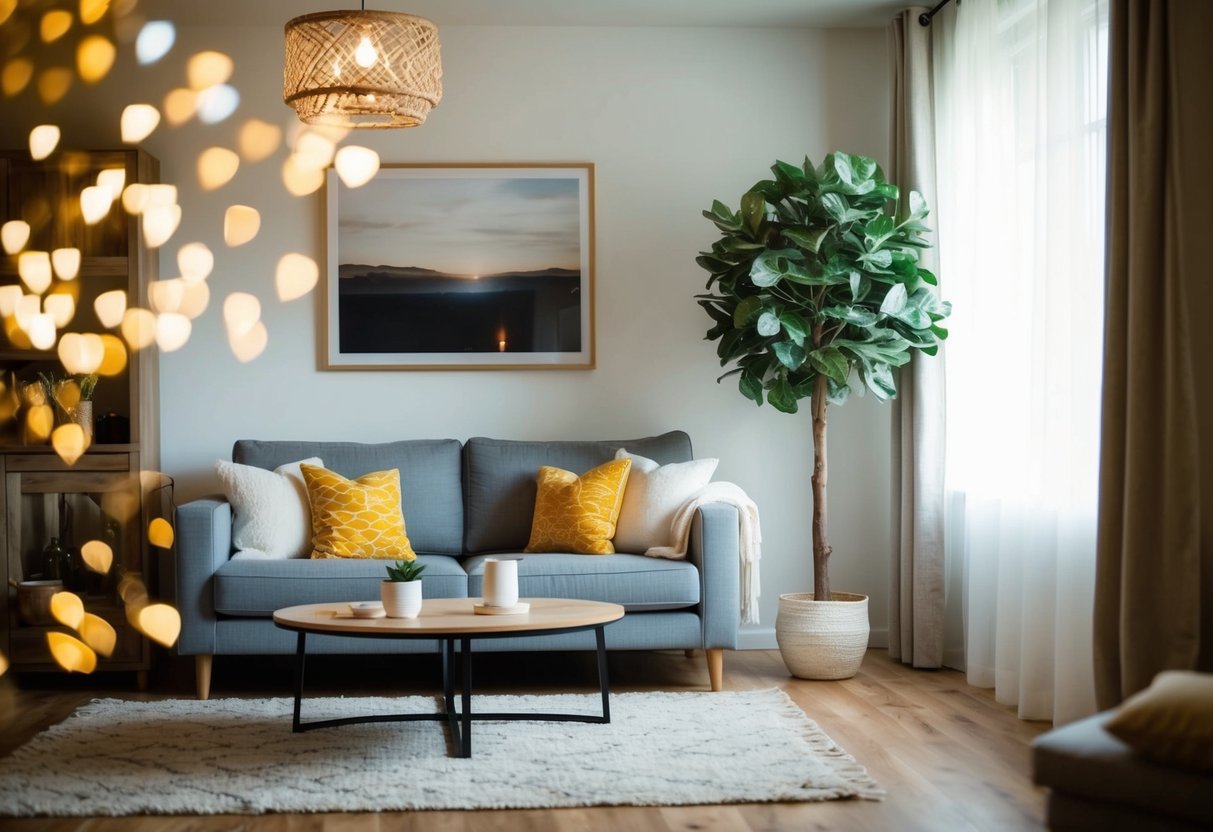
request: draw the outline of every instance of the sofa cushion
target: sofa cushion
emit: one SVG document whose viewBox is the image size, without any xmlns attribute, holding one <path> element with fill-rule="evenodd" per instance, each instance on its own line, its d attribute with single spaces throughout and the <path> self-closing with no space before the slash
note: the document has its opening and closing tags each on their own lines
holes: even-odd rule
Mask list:
<svg viewBox="0 0 1213 832">
<path fill-rule="evenodd" d="M 1133 695 L 1120 706 L 1115 717 L 1106 724 L 1106 729 L 1141 754 L 1162 764 L 1178 765 L 1213 772 L 1213 674 L 1188 671 L 1171 670 L 1159 673 L 1148 688 Z"/>
<path fill-rule="evenodd" d="M 691 562 L 659 559 L 627 554 L 614 554 L 591 557 L 577 554 L 548 553 L 519 555 L 519 597 L 571 598 L 617 603 L 629 611 L 650 611 L 684 608 L 698 604 L 700 597 L 699 572 Z M 468 592 L 471 597 L 482 597 L 485 554 L 468 558 L 462 563 L 468 574 Z"/>
<path fill-rule="evenodd" d="M 692 454 L 690 437 L 682 431 L 673 431 L 654 437 L 627 440 L 534 442 L 502 440 L 475 437 L 467 441 L 463 453 L 465 496 L 465 550 L 469 553 L 521 551 L 529 539 L 536 498 L 536 475 L 541 465 L 561 468 L 579 475 L 612 459 L 620 447 L 663 464 L 691 460 Z M 313 451 L 329 460 L 325 452 L 318 448 Z"/>
<path fill-rule="evenodd" d="M 594 468 L 580 476 L 560 468 L 541 466 L 538 473 L 536 502 L 529 541 L 525 549 L 528 553 L 569 552 L 584 554 L 612 554 L 615 550 L 611 540 L 615 533 L 616 525 L 631 466 L 631 460 L 613 460 Z"/>
<path fill-rule="evenodd" d="M 302 468 L 311 507 L 313 529 L 311 558 L 333 558 L 413 560 L 416 555 L 409 540 L 401 508 L 400 474 L 398 469 L 368 473 L 352 480 L 321 467 L 304 464 Z"/>
<path fill-rule="evenodd" d="M 442 440 L 414 440 L 375 444 L 344 442 L 279 441 L 238 440 L 233 448 L 233 462 L 272 469 L 282 464 L 312 456 L 322 457 L 326 468 L 352 479 L 367 473 L 395 468 L 400 470 L 402 508 L 412 547 L 419 553 L 454 555 L 462 553 L 463 521 L 463 502 L 461 472 L 461 445 L 456 439 Z"/>
<path fill-rule="evenodd" d="M 1207 799 L 1213 788 L 1213 776 L 1154 763 L 1136 754 L 1124 743 L 1106 731 L 1103 725 L 1112 718 L 1112 712 L 1105 712 L 1067 725 L 1038 737 L 1033 743 L 1033 762 L 1035 782 L 1057 791 L 1092 801 L 1131 806 L 1196 824 L 1213 825 L 1213 803 Z"/>
<path fill-rule="evenodd" d="M 232 560 L 222 565 L 214 575 L 214 605 L 216 613 L 247 617 L 269 617 L 276 609 L 305 604 L 380 599 L 379 583 L 386 578 L 385 560 L 320 560 L 292 559 L 288 560 Z M 448 556 L 418 555 L 418 561 L 426 566 L 423 576 L 423 596 L 434 598 L 467 598 L 467 577 L 459 562 Z"/>
</svg>

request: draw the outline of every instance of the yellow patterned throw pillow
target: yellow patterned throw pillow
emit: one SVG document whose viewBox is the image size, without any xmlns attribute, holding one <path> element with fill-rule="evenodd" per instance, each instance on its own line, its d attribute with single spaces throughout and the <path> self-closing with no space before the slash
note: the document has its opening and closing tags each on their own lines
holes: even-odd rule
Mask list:
<svg viewBox="0 0 1213 832">
<path fill-rule="evenodd" d="M 630 459 L 612 461 L 592 469 L 579 477 L 571 472 L 548 466 L 540 467 L 537 478 L 537 496 L 530 539 L 525 552 L 571 552 L 585 554 L 612 554 L 615 550 L 612 542 L 626 484 L 632 463 Z"/>
<path fill-rule="evenodd" d="M 352 480 L 320 467 L 305 464 L 301 466 L 308 493 L 313 522 L 312 559 L 330 558 L 414 560 L 416 556 L 407 537 L 401 506 L 399 469 L 369 473 Z"/>
</svg>

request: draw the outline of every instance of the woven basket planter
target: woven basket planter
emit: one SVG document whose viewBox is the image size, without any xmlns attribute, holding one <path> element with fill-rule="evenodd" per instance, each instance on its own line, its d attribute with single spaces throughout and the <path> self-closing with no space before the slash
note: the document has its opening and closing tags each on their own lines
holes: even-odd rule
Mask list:
<svg viewBox="0 0 1213 832">
<path fill-rule="evenodd" d="M 780 596 L 775 635 L 783 658 L 790 672 L 799 679 L 830 680 L 850 678 L 857 673 L 867 649 L 869 633 L 868 595 L 835 592 L 831 601 L 814 601 L 812 594 L 784 594 Z"/>
</svg>

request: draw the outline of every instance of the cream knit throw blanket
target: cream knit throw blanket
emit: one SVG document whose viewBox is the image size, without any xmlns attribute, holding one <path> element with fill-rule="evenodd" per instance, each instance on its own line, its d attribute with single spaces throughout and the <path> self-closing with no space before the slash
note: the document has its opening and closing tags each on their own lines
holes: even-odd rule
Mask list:
<svg viewBox="0 0 1213 832">
<path fill-rule="evenodd" d="M 692 522 L 696 510 L 703 505 L 716 502 L 729 504 L 737 508 L 740 518 L 741 599 L 741 623 L 759 623 L 760 569 L 762 535 L 758 508 L 741 487 L 729 482 L 711 482 L 680 506 L 672 521 L 671 546 L 653 547 L 645 551 L 646 556 L 673 559 L 686 559 Z"/>
</svg>

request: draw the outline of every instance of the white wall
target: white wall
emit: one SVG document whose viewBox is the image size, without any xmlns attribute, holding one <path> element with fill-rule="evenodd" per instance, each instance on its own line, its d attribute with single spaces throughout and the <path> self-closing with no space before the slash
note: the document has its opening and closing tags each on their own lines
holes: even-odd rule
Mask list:
<svg viewBox="0 0 1213 832">
<path fill-rule="evenodd" d="M 423 372 L 318 372 L 317 307 L 313 298 L 282 305 L 273 294 L 273 269 L 279 255 L 297 250 L 324 262 L 321 197 L 290 198 L 277 175 L 285 152 L 244 170 L 221 191 L 205 195 L 197 189 L 193 167 L 198 151 L 210 145 L 234 146 L 237 125 L 253 116 L 290 126 L 294 116 L 281 102 L 281 27 L 192 29 L 181 33 L 172 58 L 149 70 L 123 65 L 94 94 L 75 94 L 49 116 L 65 124 L 65 146 L 115 146 L 120 105 L 136 100 L 160 101 L 168 88 L 183 83 L 183 56 L 202 47 L 225 50 L 235 59 L 242 106 L 227 124 L 158 130 L 145 144 L 162 162 L 162 179 L 179 184 L 185 218 L 173 244 L 202 239 L 218 253 L 210 307 L 185 348 L 161 361 L 162 460 L 165 470 L 177 478 L 179 500 L 215 490 L 210 468 L 241 437 L 376 441 L 402 438 L 491 436 L 506 438 L 628 438 L 680 428 L 690 432 L 698 455 L 720 457 L 719 477 L 742 484 L 762 508 L 764 536 L 762 624 L 745 637 L 749 645 L 770 641 L 779 593 L 810 588 L 810 423 L 807 409 L 792 417 L 745 401 L 730 381 L 718 386 L 714 345 L 702 340 L 708 319 L 692 300 L 706 277 L 692 259 L 714 239 L 714 229 L 699 213 L 716 197 L 734 205 L 776 158 L 796 162 L 837 148 L 887 158 L 888 71 L 882 30 L 776 30 L 445 27 L 442 31 L 446 97 L 423 128 L 358 136 L 388 161 L 593 161 L 597 176 L 597 364 L 595 371 Z M 835 588 L 870 593 L 872 627 L 878 634 L 886 628 L 890 534 L 890 411 L 868 398 L 832 411 L 831 523 Z M 239 364 L 227 348 L 219 309 L 223 295 L 240 289 L 260 296 L 271 338 L 266 352 L 252 364 Z M 222 209 L 237 201 L 262 211 L 263 229 L 255 243 L 230 251 L 222 243 Z M 9 145 L 22 141 L 31 123 L 0 128 Z M 173 276 L 175 244 L 163 254 L 164 276 Z"/>
</svg>

